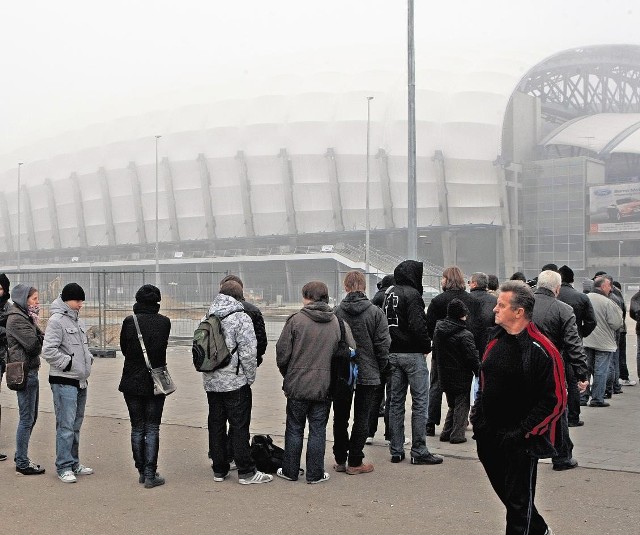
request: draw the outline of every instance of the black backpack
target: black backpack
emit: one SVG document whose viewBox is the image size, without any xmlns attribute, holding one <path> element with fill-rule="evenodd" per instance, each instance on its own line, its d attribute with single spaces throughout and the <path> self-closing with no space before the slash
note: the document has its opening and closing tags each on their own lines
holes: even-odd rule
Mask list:
<svg viewBox="0 0 640 535">
<path fill-rule="evenodd" d="M 257 470 L 267 473 L 275 473 L 277 469 L 282 467 L 283 458 L 284 454 L 284 450 L 278 446 L 274 444 L 270 435 L 255 435 L 252 437 L 250 450 L 252 459 L 254 460 Z"/>
<path fill-rule="evenodd" d="M 350 394 L 355 390 L 358 374 L 357 351 L 349 346 L 345 339 L 345 331 L 344 322 L 336 316 L 340 329 L 340 338 L 337 348 L 332 357 L 331 364 L 331 373 L 330 392 L 333 397 L 337 397 Z"/>
</svg>

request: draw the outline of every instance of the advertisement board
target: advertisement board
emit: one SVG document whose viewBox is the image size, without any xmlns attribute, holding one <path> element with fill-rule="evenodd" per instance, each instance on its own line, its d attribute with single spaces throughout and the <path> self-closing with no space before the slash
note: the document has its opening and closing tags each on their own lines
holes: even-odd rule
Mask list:
<svg viewBox="0 0 640 535">
<path fill-rule="evenodd" d="M 628 183 L 626 184 L 609 184 L 590 187 L 590 208 L 589 212 L 590 220 L 590 234 L 599 233 L 634 231 L 640 231 L 640 183 Z"/>
</svg>

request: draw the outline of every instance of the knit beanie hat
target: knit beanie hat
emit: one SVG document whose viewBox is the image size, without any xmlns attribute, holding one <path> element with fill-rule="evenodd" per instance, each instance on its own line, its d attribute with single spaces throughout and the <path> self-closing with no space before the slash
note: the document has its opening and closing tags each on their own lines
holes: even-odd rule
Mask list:
<svg viewBox="0 0 640 535">
<path fill-rule="evenodd" d="M 573 283 L 574 281 L 574 273 L 572 269 L 566 265 L 562 265 L 558 270 L 559 274 L 561 275 L 561 279 L 563 283 Z"/>
<path fill-rule="evenodd" d="M 558 267 L 556 264 L 552 263 L 547 263 L 549 264 L 545 264 L 541 269 L 541 271 L 546 271 L 548 270 L 558 272 Z"/>
<path fill-rule="evenodd" d="M 83 289 L 79 284 L 75 283 L 70 283 L 65 285 L 61 293 L 61 299 L 66 302 L 67 301 L 74 300 L 85 301 L 85 293 Z"/>
<path fill-rule="evenodd" d="M 158 304 L 161 300 L 161 293 L 159 289 L 155 286 L 150 284 L 145 284 L 137 291 L 135 296 L 136 302 L 146 304 Z"/>
<path fill-rule="evenodd" d="M 10 282 L 7 276 L 3 273 L 1 274 L 0 275 L 0 286 L 1 286 L 3 290 L 5 295 L 9 294 Z"/>
<path fill-rule="evenodd" d="M 456 298 L 452 300 L 449 304 L 447 308 L 447 317 L 458 320 L 468 315 L 469 311 L 466 305 L 461 300 Z"/>
</svg>

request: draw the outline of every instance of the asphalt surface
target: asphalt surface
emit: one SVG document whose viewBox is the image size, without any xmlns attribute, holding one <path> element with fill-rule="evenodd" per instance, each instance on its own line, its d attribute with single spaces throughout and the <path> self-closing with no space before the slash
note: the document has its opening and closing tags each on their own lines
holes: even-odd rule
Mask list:
<svg viewBox="0 0 640 535">
<path fill-rule="evenodd" d="M 80 477 L 77 484 L 64 484 L 55 477 L 55 424 L 45 362 L 40 372 L 41 386 L 40 411 L 30 444 L 30 457 L 48 470 L 43 476 L 16 476 L 12 459 L 17 418 L 16 395 L 4 388 L 0 396 L 3 408 L 0 435 L 0 450 L 11 457 L 0 465 L 1 534 L 53 534 L 73 532 L 77 534 L 248 533 L 271 532 L 294 533 L 408 534 L 412 533 L 485 534 L 504 533 L 504 511 L 489 484 L 476 455 L 474 440 L 457 446 L 439 442 L 438 436 L 428 439 L 429 449 L 446 457 L 440 466 L 411 466 L 408 461 L 392 465 L 381 435 L 364 453 L 375 466 L 374 473 L 352 476 L 333 472 L 329 426 L 325 469 L 332 474 L 328 482 L 318 485 L 278 480 L 262 485 L 240 486 L 235 473 L 223 483 L 214 483 L 207 456 L 206 401 L 199 374 L 191 367 L 189 348 L 171 348 L 168 363 L 179 390 L 166 401 L 161 437 L 159 470 L 168 482 L 162 487 L 146 490 L 138 482 L 130 451 L 126 405 L 117 389 L 123 359 L 96 359 L 90 383 L 87 410 L 81 437 L 81 461 L 95 469 L 95 475 Z M 624 394 L 615 396 L 609 409 L 583 408 L 584 427 L 571 429 L 579 468 L 555 473 L 547 462 L 539 465 L 536 505 L 556 534 L 624 534 L 640 532 L 640 462 L 637 408 L 640 402 L 640 386 L 624 388 Z M 252 433 L 269 433 L 282 446 L 284 429 L 284 398 L 271 344 L 255 385 Z M 629 336 L 628 354 L 635 356 L 635 335 Z M 635 370 L 635 359 L 628 358 L 630 370 Z"/>
</svg>

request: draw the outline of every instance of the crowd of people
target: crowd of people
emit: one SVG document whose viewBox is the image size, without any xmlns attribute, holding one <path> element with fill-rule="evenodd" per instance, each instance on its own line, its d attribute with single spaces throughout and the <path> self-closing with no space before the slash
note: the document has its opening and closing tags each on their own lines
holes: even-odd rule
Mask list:
<svg viewBox="0 0 640 535">
<path fill-rule="evenodd" d="M 374 442 L 379 416 L 384 417 L 384 435 L 392 463 L 404 462 L 406 444 L 412 465 L 437 465 L 444 459 L 428 450 L 427 441 L 441 424 L 442 394 L 448 408 L 438 439 L 456 445 L 467 441 L 466 432 L 470 420 L 479 458 L 495 491 L 507 509 L 507 533 L 552 534 L 533 503 L 538 458 L 552 458 L 554 471 L 576 468 L 569 428 L 584 425 L 580 417 L 581 407 L 605 408 L 624 386 L 635 386 L 626 364 L 625 302 L 618 282 L 605 272 L 598 272 L 578 290 L 574 288 L 574 271 L 548 263 L 533 281 L 517 273 L 499 287 L 496 276 L 478 272 L 466 279 L 458 266 L 445 268 L 441 282 L 442 291 L 425 307 L 422 263 L 408 259 L 378 283 L 378 293 L 369 301 L 364 274 L 351 270 L 344 279 L 345 298 L 334 308 L 330 307 L 328 287 L 321 281 L 309 281 L 302 289 L 302 309 L 289 317 L 276 344 L 276 364 L 283 378 L 282 388 L 287 399 L 284 454 L 277 476 L 291 482 L 303 476 L 310 485 L 331 479 L 325 468 L 326 430 L 333 407 L 333 471 L 354 475 L 374 472 L 374 465 L 365 458 L 365 445 Z M 39 291 L 27 284 L 17 284 L 9 294 L 9 281 L 4 274 L 0 275 L 0 374 L 7 363 L 23 362 L 27 378 L 17 393 L 19 412 L 14 459 L 18 475 L 42 475 L 46 470 L 28 457 L 29 439 L 38 415 L 40 357 L 47 361 L 56 419 L 56 471 L 61 482 L 70 483 L 94 471 L 79 461 L 79 442 L 92 362 L 84 323 L 79 317 L 85 298 L 84 290 L 75 283 L 67 284 L 51 306 L 51 314 L 44 333 L 39 328 Z M 201 374 L 209 406 L 208 422 L 209 452 L 215 482 L 222 482 L 236 469 L 240 484 L 269 483 L 274 477 L 257 469 L 250 451 L 251 389 L 268 344 L 261 310 L 244 300 L 242 279 L 230 274 L 224 278 L 206 316 L 218 316 L 231 359 L 226 366 Z M 146 284 L 136 292 L 133 313 L 121 324 L 120 347 L 125 359 L 119 389 L 123 393 L 131 421 L 131 448 L 140 483 L 149 489 L 166 483 L 158 471 L 159 432 L 165 396 L 156 395 L 144 352 L 153 368 L 165 366 L 171 321 L 159 313 L 161 297 L 159 288 Z M 337 394 L 332 390 L 332 362 L 341 338 L 357 353 L 357 387 Z M 631 300 L 629 311 L 640 337 L 640 291 Z M 405 403 L 408 390 L 412 396 L 410 438 L 405 434 Z M 304 470 L 300 465 L 307 422 L 309 427 Z"/>
</svg>

